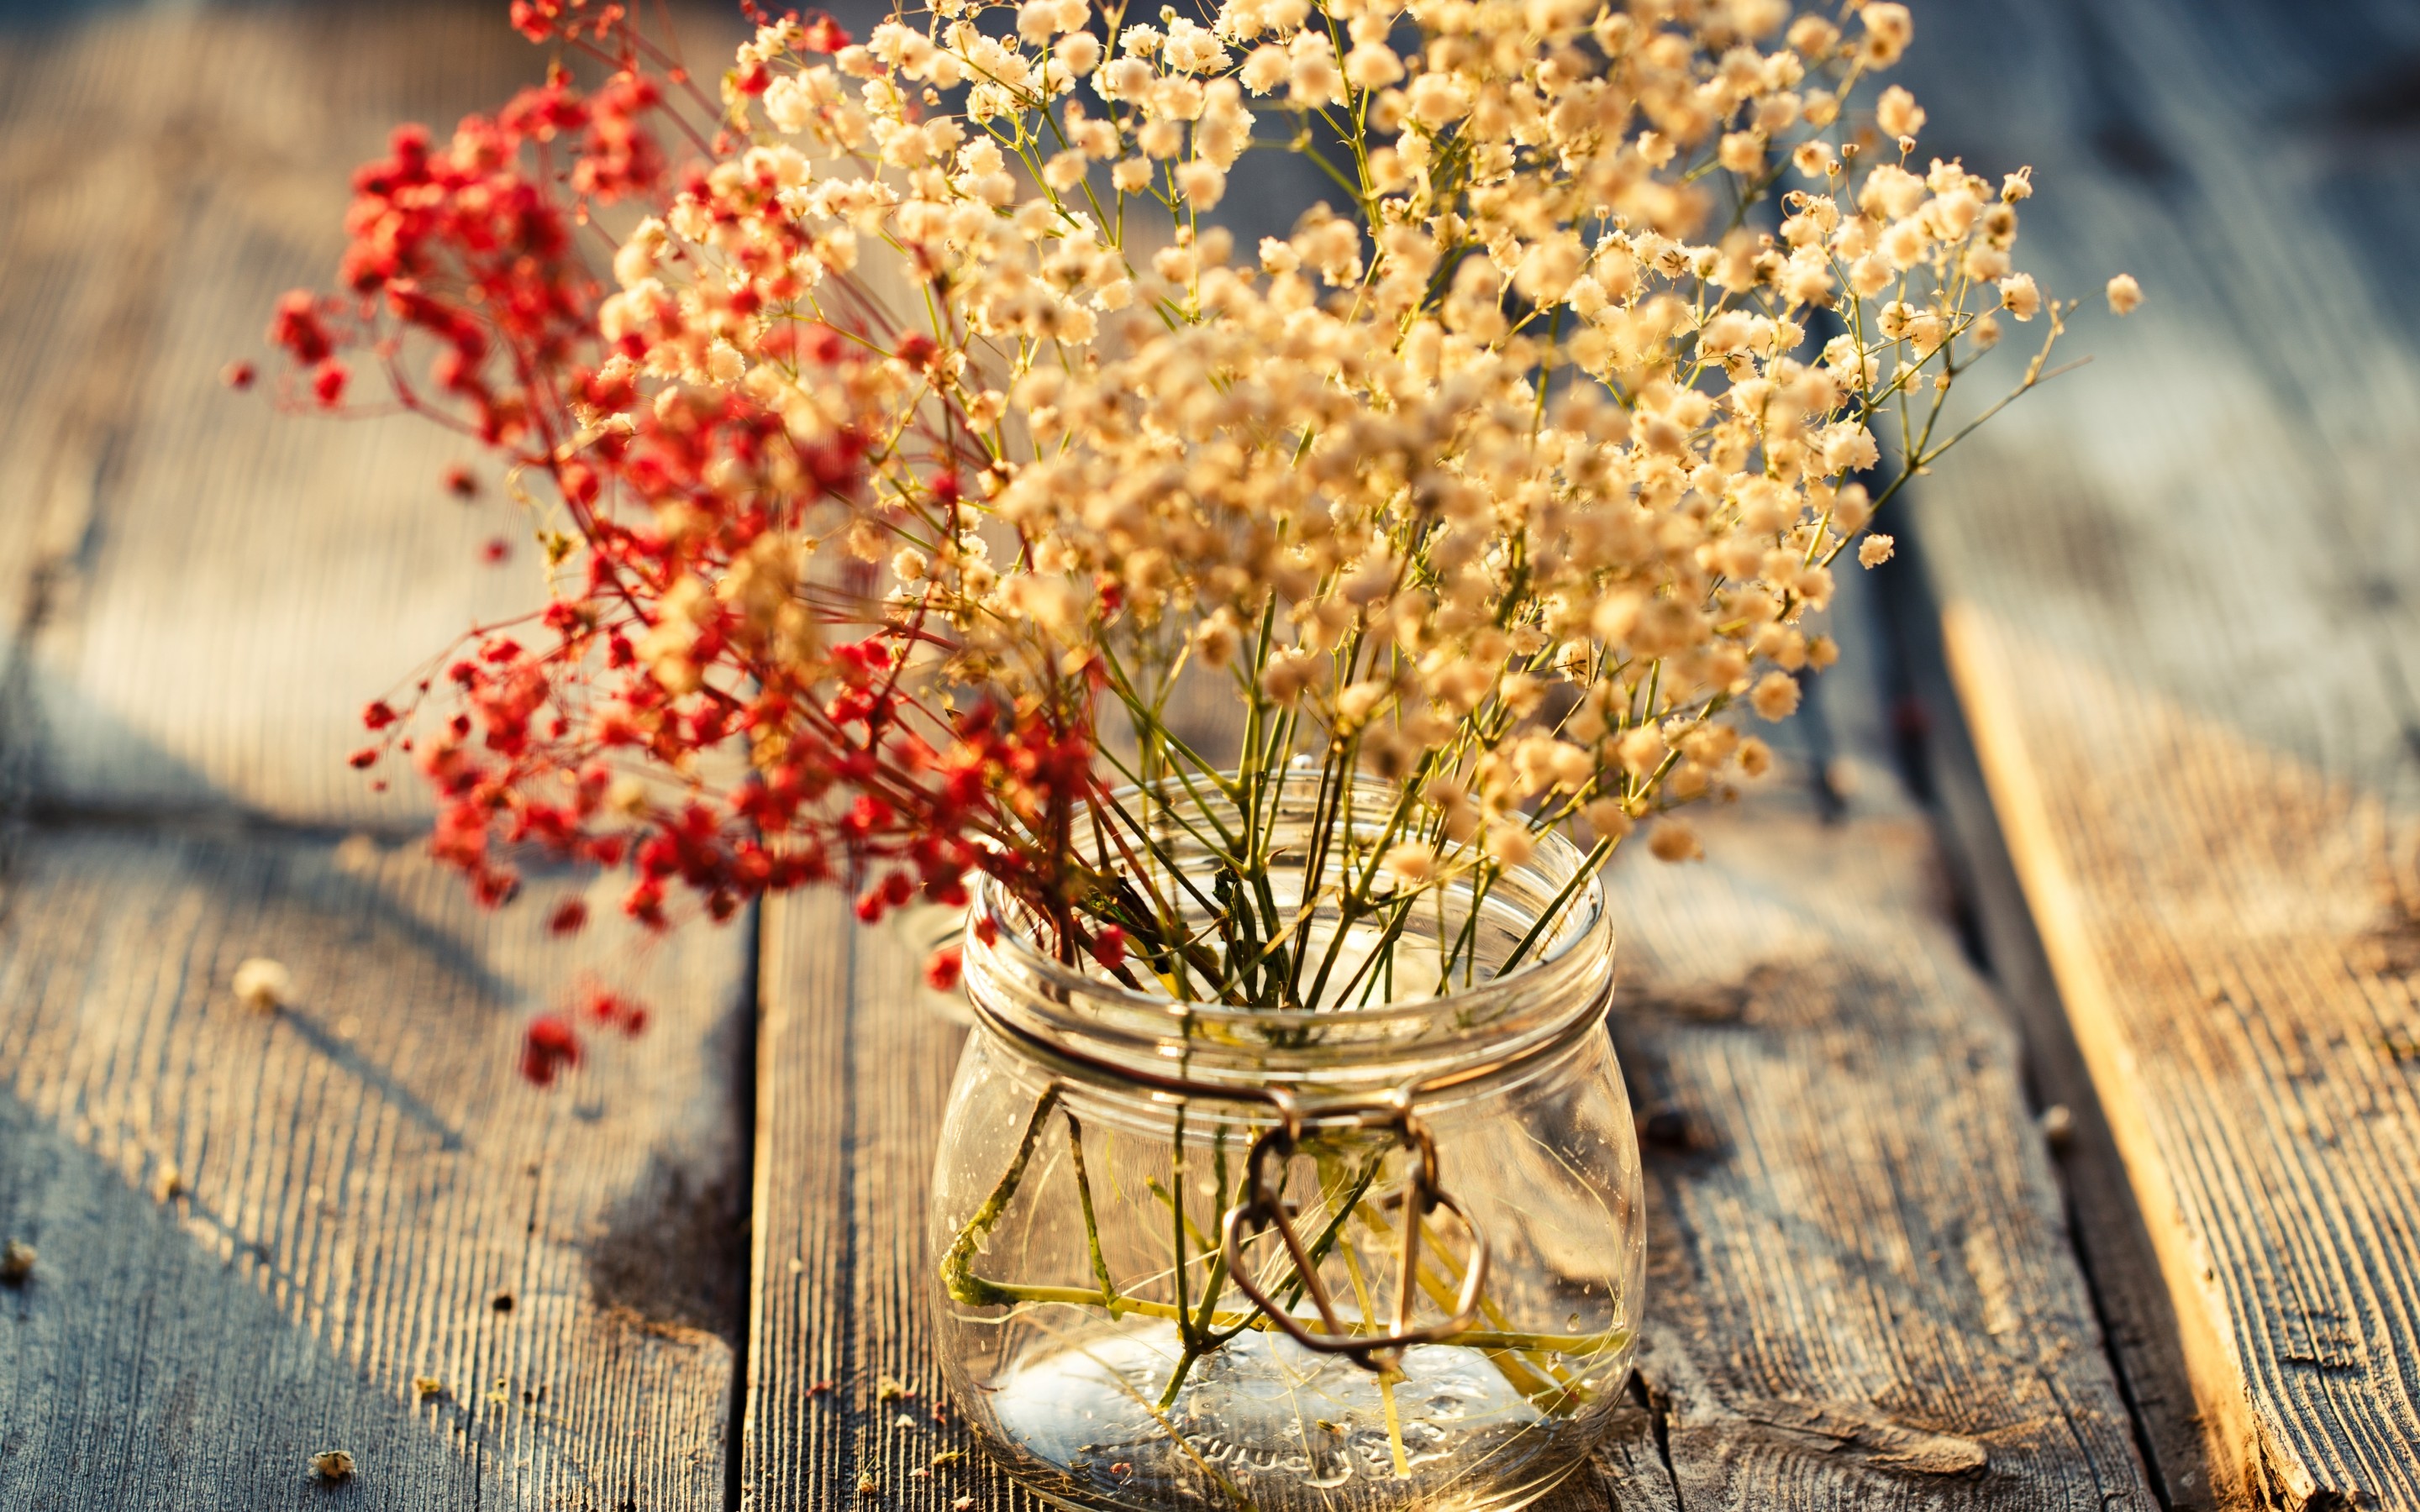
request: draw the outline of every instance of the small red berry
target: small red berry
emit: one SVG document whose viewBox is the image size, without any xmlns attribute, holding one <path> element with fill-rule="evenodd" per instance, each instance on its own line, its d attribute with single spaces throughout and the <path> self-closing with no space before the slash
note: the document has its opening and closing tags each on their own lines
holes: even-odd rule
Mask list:
<svg viewBox="0 0 2420 1512">
<path fill-rule="evenodd" d="M 569 1023 L 558 1014 L 548 1013 L 533 1021 L 526 1031 L 520 1068 L 524 1077 L 538 1086 L 551 1086 L 562 1070 L 578 1065 L 582 1053 L 579 1038 Z"/>
<path fill-rule="evenodd" d="M 927 985 L 935 991 L 946 993 L 955 990 L 961 977 L 963 963 L 962 946 L 952 944 L 937 948 L 927 959 L 923 968 L 923 978 Z"/>
</svg>

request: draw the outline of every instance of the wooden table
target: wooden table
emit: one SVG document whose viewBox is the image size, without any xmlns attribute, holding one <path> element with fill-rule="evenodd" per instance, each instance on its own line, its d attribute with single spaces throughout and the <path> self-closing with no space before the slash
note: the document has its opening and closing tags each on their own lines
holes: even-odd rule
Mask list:
<svg viewBox="0 0 2420 1512">
<path fill-rule="evenodd" d="M 2420 750 L 2420 517 L 2398 485 L 2420 451 L 2409 248 L 2420 221 L 2420 17 L 2385 0 L 2311 8 L 2274 0 L 1936 0 L 1909 65 L 1943 147 L 1993 172 L 2030 161 L 2047 193 L 2025 208 L 2031 264 L 2076 293 L 2128 268 L 2151 302 L 2123 332 L 2088 310 L 2074 339 L 2102 361 L 2025 405 L 1942 472 L 1896 529 L 1923 557 L 1875 575 L 1836 616 L 1851 659 L 1787 731 L 1788 774 L 1706 831 L 1709 863 L 1614 868 L 1624 986 L 1614 1026 L 1648 1139 L 1652 1290 L 1632 1412 L 1572 1508 L 2420 1506 L 2420 832 L 2412 822 Z M 402 116 L 439 119 L 496 100 L 540 65 L 486 8 L 119 12 L 0 43 L 0 1234 L 39 1246 L 32 1281 L 0 1292 L 0 1508 L 767 1508 L 1020 1504 L 946 1420 L 930 1355 L 922 1200 L 935 1115 L 963 1031 L 925 1005 L 908 949 L 807 895 L 657 944 L 608 927 L 570 944 L 545 933 L 546 903 L 612 882 L 550 873 L 518 907 L 485 915 L 421 855 L 419 795 L 369 792 L 342 764 L 358 705 L 472 620 L 530 600 L 530 564 L 477 565 L 509 518 L 440 497 L 443 441 L 409 425 L 285 422 L 213 382 L 284 288 L 325 278 L 347 171 Z M 520 1025 L 587 974 L 647 996 L 657 1024 L 544 1094 L 512 1073 Z M 275 1014 L 238 1004 L 229 976 L 249 956 L 285 961 L 298 991 Z M 314 1486 L 306 1458 L 333 1447 L 357 1458 L 349 1483 Z"/>
</svg>

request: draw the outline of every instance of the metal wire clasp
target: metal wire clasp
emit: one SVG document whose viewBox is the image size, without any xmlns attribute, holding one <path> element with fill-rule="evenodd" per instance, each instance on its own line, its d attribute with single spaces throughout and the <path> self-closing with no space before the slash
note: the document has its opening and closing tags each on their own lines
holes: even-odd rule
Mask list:
<svg viewBox="0 0 2420 1512">
<path fill-rule="evenodd" d="M 1320 1104 L 1311 1116 L 1326 1121 L 1344 1116 L 1362 1128 L 1388 1129 L 1419 1156 L 1419 1166 L 1404 1198 L 1390 1332 L 1373 1335 L 1373 1319 L 1360 1321 L 1361 1334 L 1339 1316 L 1316 1263 L 1289 1219 L 1282 1195 L 1284 1166 L 1299 1145 L 1307 1115 L 1300 1101 L 1284 1088 L 1271 1088 L 1264 1093 L 1278 1112 L 1278 1123 L 1256 1139 L 1248 1155 L 1243 1196 L 1221 1219 L 1221 1255 L 1227 1275 L 1272 1321 L 1302 1346 L 1317 1352 L 1345 1355 L 1364 1368 L 1381 1373 L 1393 1367 L 1409 1346 L 1436 1342 L 1471 1328 L 1478 1319 L 1491 1257 L 1487 1240 L 1464 1207 L 1440 1185 L 1438 1156 L 1434 1137 L 1413 1108 L 1409 1089 L 1400 1088 L 1374 1099 Z M 1437 1207 L 1452 1212 L 1471 1234 L 1472 1251 L 1451 1317 L 1423 1327 L 1412 1327 L 1419 1285 L 1422 1222 Z M 1315 1332 L 1260 1287 L 1245 1263 L 1242 1247 L 1264 1229 L 1275 1229 L 1324 1331 Z"/>
</svg>

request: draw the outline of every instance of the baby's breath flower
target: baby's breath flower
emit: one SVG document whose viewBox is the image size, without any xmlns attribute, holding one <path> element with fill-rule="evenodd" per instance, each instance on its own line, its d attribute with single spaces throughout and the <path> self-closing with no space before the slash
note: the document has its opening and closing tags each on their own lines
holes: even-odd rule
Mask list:
<svg viewBox="0 0 2420 1512">
<path fill-rule="evenodd" d="M 1601 842 L 1617 843 L 1633 832 L 1635 821 L 1624 806 L 1618 800 L 1609 797 L 1593 800 L 1584 810 L 1584 818 L 1590 830 Z"/>
<path fill-rule="evenodd" d="M 1126 974 L 1168 960 L 1183 927 L 1098 879 L 1118 847 L 1072 855 L 1120 781 L 1225 791 L 1164 717 L 1179 677 L 1205 677 L 1245 703 L 1256 773 L 1309 762 L 1326 792 L 1358 774 L 1398 787 L 1405 810 L 1394 832 L 1316 881 L 1340 910 L 1404 906 L 1411 895 L 1521 867 L 1556 825 L 1609 851 L 1641 825 L 1661 858 L 1700 854 L 1675 809 L 1773 764 L 1733 720 L 1786 717 L 1837 648 L 1820 630 L 1838 557 L 1887 561 L 1872 513 L 1947 447 L 1920 440 L 1885 460 L 1878 436 L 1931 437 L 1949 384 L 2045 298 L 2014 255 L 2029 170 L 1992 182 L 1919 150 L 1927 114 L 1908 89 L 1873 82 L 1912 42 L 1912 15 L 1889 0 L 1798 14 L 1790 0 L 1591 8 L 1547 0 L 1466 0 L 1397 11 L 1332 0 L 1210 0 L 1118 24 L 1088 0 L 913 1 L 852 44 L 829 24 L 768 24 L 737 54 L 703 165 L 675 177 L 659 141 L 686 84 L 633 70 L 585 95 L 567 81 L 444 142 L 409 131 L 362 179 L 342 301 L 289 295 L 275 316 L 298 402 L 341 404 L 352 345 L 423 365 L 408 398 L 494 443 L 502 470 L 562 515 L 547 556 L 560 594 L 535 629 L 470 645 L 432 684 L 460 709 L 380 702 L 365 765 L 408 748 L 444 797 L 436 847 L 494 902 L 515 886 L 504 846 L 533 842 L 637 871 L 625 910 L 657 927 L 685 886 L 718 918 L 765 891 L 858 875 L 866 919 L 922 898 L 954 904 L 981 868 L 1063 928 L 1064 955 Z M 1352 188 L 1242 254 L 1203 214 L 1248 192 L 1250 145 L 1347 134 Z M 583 208 L 626 197 L 633 229 L 592 270 Z M 569 1023 L 550 1016 L 539 1062 L 549 1076 L 580 1056 Z M 1728 195 L 1777 192 L 1774 218 L 1739 221 Z M 2120 315 L 2142 297 L 2123 274 L 2106 291 Z M 727 751 L 747 777 L 714 791 Z"/>
<path fill-rule="evenodd" d="M 1910 92 L 1897 85 L 1885 88 L 1878 98 L 1876 108 L 1876 123 L 1885 133 L 1894 138 L 1912 137 L 1922 129 L 1927 116 Z M 1869 16 L 1868 25 L 1873 25 Z"/>
<path fill-rule="evenodd" d="M 1658 860 L 1673 863 L 1703 858 L 1702 845 L 1694 828 L 1680 818 L 1666 818 L 1655 824 L 1649 833 L 1650 853 Z"/>
<path fill-rule="evenodd" d="M 295 988 L 289 970 L 279 961 L 257 957 L 244 960 L 236 967 L 231 980 L 231 990 L 239 1001 L 256 1011 L 270 1012 L 293 1002 Z"/>
<path fill-rule="evenodd" d="M 1794 713 L 1800 702 L 1802 690 L 1797 680 L 1784 671 L 1776 671 L 1766 674 L 1757 682 L 1750 696 L 1751 703 L 1760 716 L 1768 720 L 1780 720 Z"/>
<path fill-rule="evenodd" d="M 1898 61 L 1914 35 L 1912 19 L 1906 6 L 1883 0 L 1864 6 L 1858 14 L 1865 34 L 1860 46 L 1861 60 L 1869 68 L 1887 68 Z"/>
<path fill-rule="evenodd" d="M 2031 320 L 2040 308 L 2040 297 L 2033 277 L 2026 273 L 2017 273 L 1999 280 L 2000 305 L 2021 321 Z"/>
<path fill-rule="evenodd" d="M 1435 870 L 1435 855 L 1428 845 L 1415 841 L 1403 841 L 1389 848 L 1384 856 L 1384 865 L 1395 886 L 1404 888 L 1419 888 L 1434 876 Z"/>
</svg>

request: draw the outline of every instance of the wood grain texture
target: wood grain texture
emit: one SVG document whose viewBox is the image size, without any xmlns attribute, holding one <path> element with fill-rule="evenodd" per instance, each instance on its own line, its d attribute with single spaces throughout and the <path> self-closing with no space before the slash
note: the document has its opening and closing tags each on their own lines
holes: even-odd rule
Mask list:
<svg viewBox="0 0 2420 1512">
<path fill-rule="evenodd" d="M 1906 715 L 1901 723 L 1978 947 L 1995 988 L 2013 1011 L 2024 1041 L 2027 1080 L 2046 1120 L 2064 1119 L 2067 1133 L 2052 1144 L 2069 1202 L 2075 1242 L 2150 1473 L 2170 1512 L 2199 1512 L 2242 1504 L 2253 1495 L 2237 1462 L 2214 1454 L 2193 1392 L 2175 1302 L 2160 1271 L 2158 1255 L 2062 1001 L 2055 979 L 2002 836 L 1942 652 L 1938 610 L 1927 590 L 1921 538 L 1903 517 L 1886 523 L 1900 533 L 1899 565 L 1877 583 L 1888 613 Z"/>
<path fill-rule="evenodd" d="M 0 634 L 8 635 L 15 756 L 44 804 L 142 809 L 229 807 L 301 822 L 405 825 L 429 808 L 411 779 L 380 795 L 342 760 L 361 740 L 357 711 L 482 620 L 522 611 L 545 598 L 525 523 L 495 493 L 467 508 L 442 493 L 441 468 L 473 449 L 422 421 L 298 419 L 278 413 L 266 392 L 230 393 L 219 374 L 232 358 L 265 358 L 262 334 L 278 294 L 333 281 L 350 173 L 405 118 L 447 127 L 466 110 L 492 108 L 543 73 L 545 54 L 511 34 L 499 5 L 442 4 L 405 8 L 165 8 L 108 16 L 70 29 L 0 35 Z M 482 566 L 481 547 L 493 537 L 516 543 L 504 565 Z"/>
<path fill-rule="evenodd" d="M 343 764 L 360 704 L 473 621 L 539 597 L 535 577 L 480 569 L 478 543 L 513 526 L 441 500 L 444 438 L 405 424 L 293 421 L 217 383 L 225 361 L 254 352 L 276 294 L 330 276 L 350 169 L 396 120 L 494 104 L 545 64 L 484 6 L 152 11 L 0 38 L 0 810 L 11 842 L 0 861 L 0 1235 L 38 1245 L 32 1283 L 0 1292 L 0 1506 L 34 1508 L 370 1506 L 717 1507 L 723 1502 L 743 1291 L 753 939 L 748 926 L 652 944 L 609 925 L 569 943 L 546 933 L 550 905 L 596 884 L 595 913 L 613 917 L 612 886 L 566 872 L 537 876 L 516 909 L 487 916 L 406 837 L 426 807 L 409 779 L 380 797 Z M 607 1046 L 552 1093 L 526 1087 L 514 1071 L 522 1025 L 593 977 L 651 1005 L 648 1038 Z M 273 1016 L 238 1006 L 229 975 L 255 954 L 286 962 L 301 994 Z M 341 1490 L 305 1481 L 308 1454 L 349 1450 L 360 1473 Z"/>
<path fill-rule="evenodd" d="M 835 893 L 783 896 L 767 903 L 759 1064 L 754 1258 L 741 1470 L 741 1506 L 757 1509 L 878 1506 L 940 1512 L 966 1495 L 985 1511 L 1036 1512 L 1047 1504 L 1014 1488 L 953 1416 L 931 1347 L 934 1264 L 924 1235 L 935 1134 L 966 1031 L 962 1008 L 922 986 L 916 930 L 936 923 L 930 913 L 871 931 L 858 924 Z M 1672 1512 L 1671 1489 L 1645 1411 L 1624 1417 L 1590 1484 L 1568 1483 L 1541 1512 L 1589 1512 L 1612 1503 L 1627 1512 Z"/>
<path fill-rule="evenodd" d="M 2408 483 L 2420 455 L 2419 318 L 2399 249 L 2420 221 L 2420 173 L 2406 150 L 2420 20 L 2407 6 L 2164 0 L 2047 7 L 1976 2 L 1949 8 L 1915 66 L 1948 150 L 1990 169 L 2031 162 L 2048 193 L 2026 208 L 2031 257 L 2054 287 L 2087 293 L 2122 267 L 2151 291 L 2145 312 L 2120 332 L 2100 316 L 2079 334 L 2102 360 L 2009 416 L 1927 489 L 1925 519 L 1949 657 L 2009 849 L 2166 1279 L 2211 1452 L 2255 1494 L 2291 1506 L 2420 1506 L 2420 676 L 2419 527 Z"/>
<path fill-rule="evenodd" d="M 1668 1453 L 1683 1507 L 2153 1506 L 2085 1288 L 2068 1248 L 2058 1192 L 2024 1104 L 2014 1034 L 1961 953 L 1947 921 L 1930 827 L 1882 782 L 1865 781 L 1836 823 L 1776 795 L 1704 826 L 1711 864 L 1673 869 L 1635 857 L 1612 871 L 1626 954 L 1614 1023 L 1637 1100 L 1648 1113 L 1651 1204 L 1649 1323 L 1639 1370 L 1668 1416 Z"/>
<path fill-rule="evenodd" d="M 1797 765 L 1829 764 L 1843 822 L 1825 823 L 1814 800 L 1783 790 L 1706 827 L 1714 861 L 1676 870 L 1637 857 L 1612 871 L 1627 990 L 1616 1016 L 1635 1100 L 1648 1115 L 1652 1271 L 1640 1374 L 1651 1409 L 1632 1416 L 1590 1484 L 1560 1492 L 1559 1508 L 2152 1507 L 2086 1288 L 2067 1248 L 2059 1193 L 2024 1102 L 2013 1030 L 1958 951 L 1930 831 L 1890 777 L 1873 686 L 1841 678 L 1799 731 Z M 964 1028 L 914 978 L 920 949 L 893 930 L 860 931 L 838 900 L 814 897 L 768 904 L 760 1070 L 756 1282 L 742 1480 L 749 1506 L 849 1506 L 864 1476 L 886 1505 L 939 1510 L 963 1494 L 986 1512 L 1028 1503 L 977 1455 L 933 1469 L 934 1453 L 974 1447 L 948 1418 L 926 1337 L 932 1259 L 923 1240 L 923 1206 L 939 1118 Z M 885 1399 L 886 1379 L 915 1394 Z"/>
<path fill-rule="evenodd" d="M 0 1294 L 0 1504 L 15 1509 L 164 1506 L 245 1512 L 301 1500 L 309 1453 L 345 1447 L 361 1466 L 346 1503 L 384 1507 L 718 1508 L 740 1311 L 742 1128 L 728 1089 L 748 1050 L 746 933 L 701 933 L 666 942 L 554 939 L 535 907 L 481 914 L 456 880 L 410 850 L 260 835 L 224 837 L 80 829 L 36 833 L 15 858 L 0 929 L 0 1232 L 38 1246 L 33 1281 Z M 518 1078 L 515 1051 L 529 1009 L 566 997 L 586 969 L 643 996 L 656 1011 L 644 1040 L 596 1045 L 586 1066 L 548 1093 Z M 238 1003 L 227 985 L 237 962 L 256 954 L 285 962 L 298 988 L 290 1007 L 265 1014 Z M 534 905 L 579 891 L 567 875 L 537 881 Z M 423 1401 L 419 1376 L 443 1383 Z"/>
</svg>

